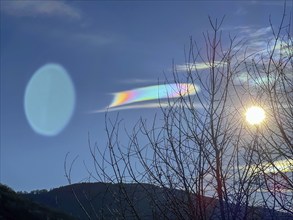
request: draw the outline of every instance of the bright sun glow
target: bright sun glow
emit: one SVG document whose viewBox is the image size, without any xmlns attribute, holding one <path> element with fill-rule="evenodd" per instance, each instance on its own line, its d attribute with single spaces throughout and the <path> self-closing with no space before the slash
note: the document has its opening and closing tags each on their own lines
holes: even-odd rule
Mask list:
<svg viewBox="0 0 293 220">
<path fill-rule="evenodd" d="M 264 112 L 263 108 L 257 106 L 253 106 L 249 108 L 248 108 L 245 114 L 246 118 L 246 120 L 249 124 L 253 125 L 257 125 L 261 123 L 265 118 L 265 110 Z"/>
</svg>

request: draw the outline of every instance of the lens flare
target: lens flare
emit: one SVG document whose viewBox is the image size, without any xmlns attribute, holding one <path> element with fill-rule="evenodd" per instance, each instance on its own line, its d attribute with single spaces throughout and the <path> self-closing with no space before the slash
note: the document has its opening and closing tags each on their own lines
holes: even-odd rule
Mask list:
<svg viewBox="0 0 293 220">
<path fill-rule="evenodd" d="M 162 99 L 171 98 L 181 97 L 189 95 L 193 95 L 197 92 L 199 91 L 199 87 L 193 84 L 187 83 L 182 83 L 174 84 L 176 83 L 172 84 L 169 84 L 157 85 L 145 87 L 114 93 L 114 97 L 112 102 L 109 107 L 110 108 L 133 103 L 137 102 Z"/>
<path fill-rule="evenodd" d="M 48 63 L 38 69 L 31 78 L 26 87 L 24 98 L 24 111 L 29 124 L 36 133 L 46 136 L 54 136 L 59 134 L 68 124 L 73 114 L 75 106 L 75 91 L 73 83 L 69 74 L 61 65 L 53 63 Z"/>
</svg>

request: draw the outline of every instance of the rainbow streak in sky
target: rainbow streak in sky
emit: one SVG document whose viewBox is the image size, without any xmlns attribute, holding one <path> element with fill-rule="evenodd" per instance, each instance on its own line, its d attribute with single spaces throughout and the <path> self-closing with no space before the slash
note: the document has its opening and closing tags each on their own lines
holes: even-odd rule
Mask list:
<svg viewBox="0 0 293 220">
<path fill-rule="evenodd" d="M 112 94 L 114 95 L 113 101 L 109 107 L 110 108 L 142 101 L 156 100 L 170 98 L 174 98 L 182 96 L 193 95 L 200 90 L 199 87 L 193 84 L 189 83 L 176 83 L 172 84 L 166 84 L 149 86 L 130 90 L 120 92 Z"/>
</svg>

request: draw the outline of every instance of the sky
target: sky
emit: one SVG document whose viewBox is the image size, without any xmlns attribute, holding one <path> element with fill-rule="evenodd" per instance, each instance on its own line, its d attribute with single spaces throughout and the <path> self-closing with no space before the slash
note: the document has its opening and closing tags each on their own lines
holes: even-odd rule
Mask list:
<svg viewBox="0 0 293 220">
<path fill-rule="evenodd" d="M 101 146 L 106 145 L 105 120 L 105 111 L 109 110 L 108 117 L 115 117 L 119 112 L 119 117 L 123 119 L 124 126 L 130 129 L 140 117 L 151 120 L 160 110 L 157 103 L 157 98 L 162 98 L 158 92 L 175 96 L 179 91 L 191 89 L 189 84 L 174 88 L 170 85 L 166 89 L 158 86 L 167 80 L 172 81 L 172 63 L 174 62 L 179 73 L 185 71 L 184 49 L 188 48 L 190 36 L 203 46 L 203 32 L 211 30 L 208 17 L 213 19 L 225 17 L 222 27 L 223 33 L 235 35 L 240 39 L 248 38 L 247 46 L 257 49 L 264 49 L 271 30 L 269 26 L 270 15 L 274 26 L 279 24 L 283 11 L 283 1 L 37 1 L 9 1 L 1 0 L 1 43 L 0 47 L 1 89 L 1 127 L 0 182 L 8 185 L 17 191 L 30 191 L 36 189 L 48 189 L 67 184 L 63 167 L 66 154 L 69 152 L 69 160 L 79 156 L 72 172 L 72 182 L 79 182 L 88 176 L 84 164 L 93 164 L 89 149 L 88 140 Z M 207 67 L 202 63 L 198 63 L 197 67 L 203 69 Z M 288 11 L 292 6 L 292 1 L 287 1 Z M 200 88 L 191 88 L 193 92 L 200 92 Z"/>
</svg>

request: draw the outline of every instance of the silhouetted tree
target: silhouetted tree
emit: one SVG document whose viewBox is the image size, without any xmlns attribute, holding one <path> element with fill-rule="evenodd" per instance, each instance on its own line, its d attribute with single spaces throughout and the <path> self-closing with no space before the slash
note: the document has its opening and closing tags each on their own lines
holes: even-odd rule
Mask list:
<svg viewBox="0 0 293 220">
<path fill-rule="evenodd" d="M 280 209 L 284 211 L 293 213 L 293 132 L 293 45 L 291 21 L 291 15 L 287 21 L 285 9 L 279 27 L 274 28 L 270 19 L 272 37 L 268 42 L 266 50 L 258 53 L 250 63 L 246 63 L 246 70 L 254 84 L 246 87 L 245 89 L 250 95 L 251 100 L 256 103 L 260 103 L 266 111 L 267 117 L 266 122 L 258 130 L 258 147 L 254 154 L 255 163 L 258 165 L 257 170 L 259 177 L 259 182 L 263 205 L 272 209 Z"/>
<path fill-rule="evenodd" d="M 288 212 L 292 212 L 293 189 L 292 184 L 293 177 L 288 175 L 289 170 L 292 175 L 293 141 L 293 128 L 292 41 L 290 24 L 285 24 L 285 11 L 280 25 L 277 30 L 271 25 L 272 39 L 268 41 L 266 51 L 249 52 L 244 41 L 239 40 L 235 37 L 228 36 L 228 47 L 224 42 L 221 27 L 223 21 L 209 19 L 212 31 L 203 34 L 205 42 L 204 51 L 191 37 L 189 49 L 186 53 L 186 74 L 179 73 L 177 66 L 173 64 L 173 82 L 178 84 L 183 82 L 192 84 L 199 89 L 195 95 L 187 92 L 176 98 L 168 99 L 168 108 L 161 99 L 161 114 L 156 115 L 153 121 L 142 119 L 138 122 L 131 132 L 127 132 L 129 142 L 124 146 L 120 141 L 120 128 L 123 121 L 117 116 L 113 121 L 106 115 L 107 146 L 102 150 L 95 143 L 94 147 L 89 143 L 96 173 L 88 172 L 96 181 L 120 183 L 120 190 L 116 197 L 121 209 L 113 210 L 113 216 L 126 219 L 132 218 L 141 219 L 147 218 L 141 214 L 135 193 L 129 193 L 123 183 L 139 183 L 148 195 L 148 203 L 153 210 L 152 218 L 183 219 L 261 219 L 267 216 L 274 217 L 274 211 L 279 209 Z M 244 119 L 244 111 L 249 104 L 261 105 L 266 110 L 267 120 L 260 126 L 248 126 Z M 151 188 L 145 187 L 144 182 L 164 189 L 159 193 L 154 193 Z M 272 213 L 266 213 L 254 208 L 256 206 L 271 209 Z M 277 184 L 287 189 L 278 191 L 270 185 Z M 279 160 L 285 161 L 286 169 L 275 164 Z M 245 71 L 247 80 L 238 81 Z M 198 67 L 204 63 L 205 68 Z"/>
</svg>

